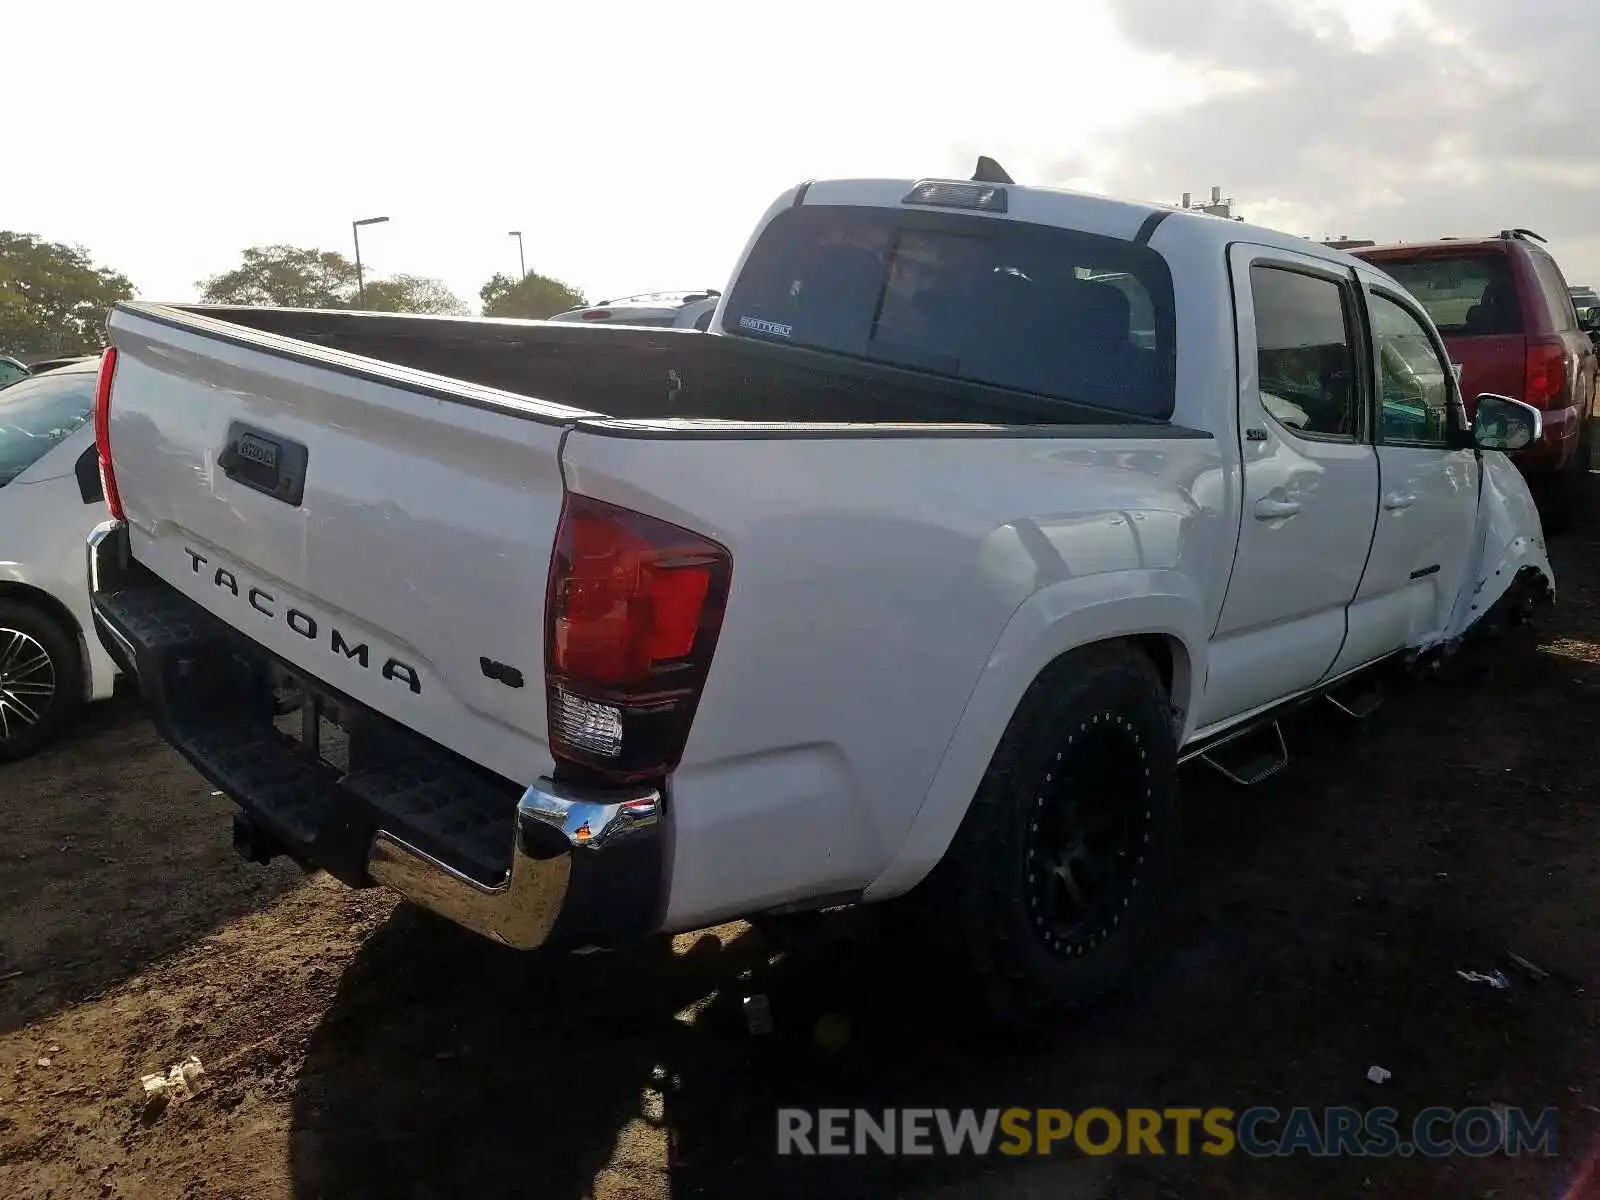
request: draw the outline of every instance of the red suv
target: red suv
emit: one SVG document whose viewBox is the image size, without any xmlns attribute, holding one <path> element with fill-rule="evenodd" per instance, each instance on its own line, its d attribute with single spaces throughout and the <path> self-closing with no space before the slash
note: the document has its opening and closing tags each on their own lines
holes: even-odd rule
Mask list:
<svg viewBox="0 0 1600 1200">
<path fill-rule="evenodd" d="M 1544 433 L 1539 442 L 1513 456 L 1538 500 L 1548 532 L 1562 532 L 1569 525 L 1579 485 L 1590 467 L 1597 366 L 1596 348 L 1580 322 L 1561 271 L 1536 234 L 1520 229 L 1504 231 L 1497 237 L 1363 247 L 1349 252 L 1387 272 L 1414 295 L 1433 319 L 1454 362 L 1459 365 L 1460 389 L 1470 419 L 1480 393 L 1497 393 L 1530 403 L 1543 411 Z"/>
</svg>

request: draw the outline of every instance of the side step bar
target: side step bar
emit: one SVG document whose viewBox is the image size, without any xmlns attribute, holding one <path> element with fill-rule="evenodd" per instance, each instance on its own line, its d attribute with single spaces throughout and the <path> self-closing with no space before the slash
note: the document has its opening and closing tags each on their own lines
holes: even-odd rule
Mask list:
<svg viewBox="0 0 1600 1200">
<path fill-rule="evenodd" d="M 1333 689 L 1326 693 L 1326 698 L 1334 708 L 1356 720 L 1364 720 L 1380 707 L 1386 695 L 1380 678 L 1359 679 L 1348 685 Z"/>
<path fill-rule="evenodd" d="M 1278 721 L 1274 720 L 1266 724 L 1255 726 L 1237 736 L 1213 746 L 1200 755 L 1201 760 L 1237 785 L 1254 786 L 1288 766 L 1287 747 Z"/>
<path fill-rule="evenodd" d="M 1181 748 L 1178 757 L 1179 765 L 1199 759 L 1237 784 L 1251 786 L 1281 771 L 1288 763 L 1287 745 L 1278 721 L 1307 705 L 1323 699 L 1352 718 L 1363 719 L 1377 709 L 1384 696 L 1384 672 L 1404 659 L 1398 654 L 1392 654 L 1269 708 L 1242 724 Z"/>
</svg>

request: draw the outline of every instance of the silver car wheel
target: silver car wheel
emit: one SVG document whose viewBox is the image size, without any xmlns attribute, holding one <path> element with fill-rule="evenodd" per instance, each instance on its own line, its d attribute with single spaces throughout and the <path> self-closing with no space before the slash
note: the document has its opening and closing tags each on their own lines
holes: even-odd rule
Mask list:
<svg viewBox="0 0 1600 1200">
<path fill-rule="evenodd" d="M 15 629 L 0 627 L 0 743 L 24 736 L 33 729 L 50 709 L 58 687 L 56 665 L 42 644 L 30 634 Z"/>
</svg>

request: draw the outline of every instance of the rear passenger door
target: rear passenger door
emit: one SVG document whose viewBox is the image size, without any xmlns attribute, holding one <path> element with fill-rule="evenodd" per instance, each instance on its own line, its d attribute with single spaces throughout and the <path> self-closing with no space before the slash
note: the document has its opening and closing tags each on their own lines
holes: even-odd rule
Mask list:
<svg viewBox="0 0 1600 1200">
<path fill-rule="evenodd" d="M 1238 407 L 1243 501 L 1237 556 L 1214 637 L 1200 725 L 1216 725 L 1313 686 L 1331 670 L 1346 639 L 1347 607 L 1355 597 L 1370 548 L 1378 497 L 1377 459 L 1366 432 L 1370 376 L 1357 287 L 1353 272 L 1309 255 L 1240 243 L 1229 254 L 1237 318 L 1239 381 Z"/>
<path fill-rule="evenodd" d="M 1371 338 L 1375 400 L 1373 429 L 1379 469 L 1380 502 L 1370 558 L 1351 612 L 1351 632 L 1337 669 L 1353 668 L 1444 629 L 1471 562 L 1477 520 L 1479 463 L 1474 449 L 1451 449 L 1451 430 L 1464 427 L 1466 419 L 1447 352 L 1415 301 L 1402 290 L 1370 279 L 1363 286 Z"/>
</svg>

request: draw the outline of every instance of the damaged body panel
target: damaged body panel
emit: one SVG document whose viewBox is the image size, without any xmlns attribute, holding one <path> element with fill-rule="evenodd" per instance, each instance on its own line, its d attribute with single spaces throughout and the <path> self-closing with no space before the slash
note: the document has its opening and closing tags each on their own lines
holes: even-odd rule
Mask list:
<svg viewBox="0 0 1600 1200">
<path fill-rule="evenodd" d="M 1487 450 L 1480 455 L 1479 497 L 1473 566 L 1459 594 L 1442 640 L 1453 644 L 1507 599 L 1520 602 L 1523 597 L 1545 604 L 1554 600 L 1555 578 L 1547 553 L 1541 522 L 1533 496 L 1523 476 L 1503 453 Z"/>
</svg>

